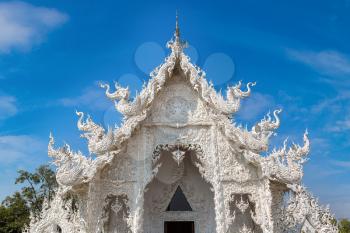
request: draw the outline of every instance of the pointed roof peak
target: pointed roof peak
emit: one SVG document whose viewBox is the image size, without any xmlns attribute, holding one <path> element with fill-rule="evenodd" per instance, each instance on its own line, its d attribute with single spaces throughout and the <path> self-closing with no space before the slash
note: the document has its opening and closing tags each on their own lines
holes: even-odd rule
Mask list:
<svg viewBox="0 0 350 233">
<path fill-rule="evenodd" d="M 180 36 L 179 19 L 178 15 L 178 11 L 176 11 L 176 25 L 174 35 L 174 37 L 167 43 L 167 47 L 171 49 L 173 54 L 174 52 L 177 57 L 182 53 L 183 49 L 187 47 L 187 43 L 181 40 Z"/>
<path fill-rule="evenodd" d="M 180 33 L 179 24 L 178 15 L 178 11 L 176 11 L 176 23 L 175 34 L 175 38 L 178 40 L 180 40 Z"/>
</svg>

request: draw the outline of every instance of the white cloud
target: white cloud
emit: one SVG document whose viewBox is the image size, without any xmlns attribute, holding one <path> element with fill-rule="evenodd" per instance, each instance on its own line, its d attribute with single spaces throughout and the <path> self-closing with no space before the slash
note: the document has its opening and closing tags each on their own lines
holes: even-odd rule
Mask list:
<svg viewBox="0 0 350 233">
<path fill-rule="evenodd" d="M 338 95 L 337 97 L 333 98 L 328 98 L 323 100 L 316 104 L 311 107 L 311 113 L 316 114 L 321 113 L 324 111 L 331 110 L 329 111 L 333 113 L 338 112 L 340 111 L 338 110 L 342 110 L 342 107 L 340 103 L 341 100 Z"/>
<path fill-rule="evenodd" d="M 0 53 L 8 53 L 15 49 L 26 50 L 30 49 L 33 45 L 41 42 L 44 38 L 47 32 L 64 23 L 68 20 L 68 16 L 66 14 L 62 13 L 55 9 L 43 7 L 34 6 L 24 2 L 18 1 L 12 2 L 4 2 L 0 3 Z"/>
<path fill-rule="evenodd" d="M 311 107 L 311 113 L 316 114 L 318 114 L 324 112 L 335 114 L 342 113 L 342 114 L 338 116 L 343 116 L 345 111 L 346 113 L 349 109 L 350 99 L 350 92 L 347 90 L 340 90 L 336 96 L 327 98 L 324 99 L 319 102 Z"/>
<path fill-rule="evenodd" d="M 290 59 L 298 61 L 307 65 L 311 67 L 321 73 L 331 75 L 342 75 L 340 76 L 350 75 L 350 57 L 347 55 L 334 50 L 312 51 L 301 50 L 287 49 L 287 54 Z"/>
<path fill-rule="evenodd" d="M 59 100 L 59 104 L 60 104 L 67 107 L 73 107 L 77 108 L 82 107 L 86 107 L 93 110 L 105 110 L 114 104 L 112 102 L 108 100 L 104 93 L 104 90 L 95 86 L 94 87 L 90 87 L 85 89 L 82 93 L 81 95 L 75 97 L 63 98 Z"/>
<path fill-rule="evenodd" d="M 46 145 L 39 140 L 33 137 L 26 135 L 7 135 L 3 136 L 0 136 L 0 164 L 10 164 L 15 162 L 22 161 L 32 155 L 37 157 L 41 154 L 46 152 Z"/>
<path fill-rule="evenodd" d="M 0 96 L 0 120 L 3 120 L 14 115 L 18 112 L 18 109 L 16 105 L 16 101 L 15 97 L 11 96 Z"/>
<path fill-rule="evenodd" d="M 329 124 L 326 128 L 327 131 L 332 132 L 342 132 L 350 130 L 350 118 L 345 118 L 347 119 L 339 120 L 338 120 Z"/>
<path fill-rule="evenodd" d="M 320 101 L 314 105 L 310 107 L 310 114 L 313 114 L 315 116 L 326 116 L 325 127 L 323 128 L 325 131 L 338 133 L 341 132 L 349 132 L 350 128 L 350 92 L 347 90 L 343 91 L 339 91 L 338 95 L 334 97 L 330 98 L 326 98 Z"/>
<path fill-rule="evenodd" d="M 332 163 L 333 164 L 339 167 L 350 169 L 350 161 L 341 161 L 333 160 Z"/>
</svg>

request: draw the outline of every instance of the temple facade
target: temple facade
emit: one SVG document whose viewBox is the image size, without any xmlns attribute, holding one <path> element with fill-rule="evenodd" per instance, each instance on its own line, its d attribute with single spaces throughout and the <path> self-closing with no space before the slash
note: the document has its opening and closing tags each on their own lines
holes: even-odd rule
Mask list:
<svg viewBox="0 0 350 233">
<path fill-rule="evenodd" d="M 121 126 L 105 129 L 81 112 L 77 112 L 78 118 L 77 126 L 87 140 L 90 156 L 72 150 L 68 144 L 58 149 L 54 144 L 54 139 L 51 134 L 48 149 L 48 153 L 57 167 L 57 180 L 60 187 L 54 200 L 50 203 L 45 202 L 41 216 L 34 217 L 25 232 L 33 232 L 136 233 L 259 233 L 308 232 L 329 233 L 338 232 L 332 221 L 333 217 L 328 208 L 321 207 L 308 191 L 300 184 L 303 174 L 303 166 L 309 152 L 309 141 L 307 131 L 303 137 L 303 145 L 284 143 L 280 149 L 269 150 L 269 140 L 280 124 L 279 114 L 281 110 L 275 110 L 272 115 L 268 114 L 249 130 L 235 124 L 234 115 L 239 109 L 241 99 L 248 97 L 255 83 L 247 83 L 243 89 L 240 81 L 236 86 L 228 87 L 226 97 L 217 92 L 212 84 L 208 83 L 202 70 L 191 62 L 184 52 L 186 43 L 181 40 L 178 23 L 173 38 L 167 45 L 170 49 L 170 55 L 150 75 L 150 79 L 139 94 L 131 100 L 129 90 L 116 84 L 113 89 L 106 83 L 100 86 L 105 89 L 106 95 L 124 117 Z"/>
</svg>

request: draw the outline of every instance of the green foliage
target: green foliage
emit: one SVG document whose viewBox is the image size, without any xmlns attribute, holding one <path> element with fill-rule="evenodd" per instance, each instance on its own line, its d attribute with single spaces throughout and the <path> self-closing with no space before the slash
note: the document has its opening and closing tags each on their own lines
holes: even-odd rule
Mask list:
<svg viewBox="0 0 350 233">
<path fill-rule="evenodd" d="M 50 202 L 54 196 L 57 185 L 55 174 L 48 165 L 42 165 L 36 169 L 33 173 L 23 170 L 18 171 L 19 175 L 14 183 L 23 185 L 21 191 L 15 193 L 4 200 L 0 206 L 0 233 L 14 233 L 21 232 L 21 230 L 25 225 L 29 223 L 30 212 L 37 217 L 40 213 L 42 208 L 42 204 L 45 198 Z"/>
<path fill-rule="evenodd" d="M 15 233 L 20 232 L 24 225 L 29 223 L 29 209 L 27 205 L 25 200 L 19 192 L 17 192 L 11 196 L 6 198 L 2 203 L 2 205 L 0 205 L 0 232 L 3 233 Z"/>
<path fill-rule="evenodd" d="M 338 226 L 339 224 L 339 233 L 350 233 L 350 221 L 346 219 L 342 219 L 341 221 L 340 219 Z"/>
<path fill-rule="evenodd" d="M 45 198 L 47 198 L 49 204 L 54 195 L 54 192 L 57 187 L 57 182 L 55 177 L 55 173 L 51 170 L 49 166 L 45 165 L 42 165 L 33 173 L 23 170 L 18 170 L 19 176 L 16 180 L 16 184 L 21 184 L 26 182 L 27 186 L 22 187 L 22 194 L 30 208 L 31 212 L 36 216 L 40 214 L 41 210 L 42 204 Z"/>
</svg>

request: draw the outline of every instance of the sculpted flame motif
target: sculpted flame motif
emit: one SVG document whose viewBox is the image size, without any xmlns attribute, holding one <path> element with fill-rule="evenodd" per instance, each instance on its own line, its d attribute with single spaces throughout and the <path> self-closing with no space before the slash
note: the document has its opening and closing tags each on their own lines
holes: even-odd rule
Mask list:
<svg viewBox="0 0 350 233">
<path fill-rule="evenodd" d="M 86 138 L 88 141 L 88 147 L 91 154 L 93 153 L 99 156 L 100 155 L 107 152 L 107 151 L 112 149 L 113 147 L 114 138 L 114 134 L 112 130 L 108 129 L 107 135 L 106 133 L 105 135 L 105 130 L 102 126 L 98 125 L 92 121 L 92 120 L 89 115 L 87 119 L 85 122 L 83 121 L 84 117 L 84 113 L 80 112 L 76 112 L 76 113 L 79 117 L 79 119 L 77 125 L 78 129 L 84 132 L 81 136 L 82 137 Z"/>
<path fill-rule="evenodd" d="M 283 148 L 279 150 L 274 149 L 272 153 L 266 157 L 262 163 L 264 165 L 262 169 L 264 174 L 270 177 L 273 177 L 282 181 L 289 183 L 300 182 L 303 175 L 303 164 L 307 160 L 306 157 L 310 150 L 310 143 L 308 137 L 308 132 L 306 131 L 304 135 L 304 145 L 300 146 L 294 143 L 288 150 L 286 146 L 287 140 L 285 140 Z"/>
<path fill-rule="evenodd" d="M 249 96 L 250 96 L 251 90 L 251 86 L 255 86 L 256 85 L 255 81 L 254 83 L 250 82 L 247 85 L 247 91 L 243 92 L 240 88 L 242 84 L 240 80 L 239 83 L 232 87 L 228 87 L 227 91 L 226 100 L 220 95 L 218 95 L 214 89 L 211 84 L 206 91 L 207 95 L 203 95 L 204 98 L 207 99 L 208 103 L 209 103 L 219 111 L 225 114 L 230 115 L 235 113 L 239 110 L 240 104 L 240 100 Z"/>
<path fill-rule="evenodd" d="M 258 124 L 256 124 L 252 129 L 252 133 L 255 137 L 260 139 L 263 140 L 267 140 L 272 136 L 273 132 L 273 130 L 276 130 L 280 125 L 280 120 L 278 116 L 282 111 L 280 108 L 279 110 L 275 110 L 273 113 L 275 120 L 273 122 L 269 112 Z"/>
<path fill-rule="evenodd" d="M 140 102 L 141 100 L 140 98 L 136 98 L 134 102 L 130 102 L 129 99 L 130 91 L 129 93 L 129 88 L 124 88 L 118 85 L 118 83 L 115 83 L 115 87 L 116 91 L 112 93 L 110 93 L 110 88 L 109 84 L 100 84 L 101 88 L 105 88 L 106 89 L 105 93 L 108 98 L 115 102 L 115 105 L 116 109 L 127 117 L 132 116 L 138 114 L 142 110 L 142 106 Z"/>
<path fill-rule="evenodd" d="M 227 88 L 226 98 L 216 91 L 211 83 L 206 80 L 204 71 L 190 62 L 190 58 L 184 54 L 183 50 L 187 44 L 180 39 L 180 32 L 177 24 L 173 39 L 167 44 L 172 53 L 150 74 L 151 78 L 140 93 L 131 101 L 129 90 L 116 83 L 114 93 L 108 84 L 101 84 L 107 97 L 114 102 L 116 109 L 125 116 L 121 126 L 105 129 L 81 112 L 77 112 L 78 118 L 77 127 L 82 132 L 81 136 L 87 139 L 90 155 L 86 156 L 79 152 L 72 151 L 67 143 L 62 148 L 55 148 L 52 134 L 48 146 L 48 153 L 57 167 L 57 178 L 60 188 L 57 196 L 50 207 L 44 208 L 43 213 L 39 218 L 32 217 L 31 222 L 26 231 L 31 233 L 58 232 L 58 225 L 64 233 L 73 232 L 90 233 L 97 232 L 158 233 L 162 231 L 163 222 L 159 222 L 167 219 L 194 219 L 201 232 L 208 232 L 204 227 L 214 227 L 210 232 L 225 233 L 229 232 L 258 233 L 300 232 L 301 225 L 307 220 L 318 233 L 334 233 L 338 232 L 332 222 L 333 216 L 327 208 L 320 207 L 315 199 L 300 184 L 303 174 L 303 167 L 310 149 L 307 130 L 304 135 L 304 145 L 293 144 L 287 149 L 287 139 L 282 148 L 269 151 L 269 141 L 280 124 L 279 114 L 282 110 L 275 110 L 272 117 L 269 113 L 249 130 L 235 124 L 233 116 L 239 109 L 241 100 L 249 96 L 255 83 L 247 83 L 245 91 L 241 90 L 242 82 Z M 191 193 L 193 183 L 184 189 L 192 207 L 204 210 L 205 215 L 201 216 L 198 211 L 191 213 L 167 213 L 161 208 L 160 218 L 154 218 L 149 231 L 143 221 L 152 217 L 145 215 L 145 192 L 149 189 L 149 185 L 157 176 L 162 165 L 159 160 L 163 152 L 169 154 L 180 164 L 187 155 L 205 182 L 210 184 L 213 206 L 205 205 L 207 198 L 200 193 Z M 62 208 L 64 197 L 69 194 L 77 195 L 77 209 Z M 176 98 L 162 116 L 164 101 L 159 95 Z M 188 114 L 178 123 L 179 117 L 168 117 L 174 113 L 181 115 Z M 233 197 L 243 194 L 248 197 L 235 201 Z M 157 122 L 153 121 L 152 114 L 159 114 Z M 161 202 L 152 211 L 168 204 Z M 175 93 L 169 93 L 171 85 L 176 88 Z M 284 197 L 290 195 L 290 200 L 286 205 Z M 187 87 L 182 89 L 181 96 L 176 92 L 183 87 Z M 171 190 L 175 184 L 171 184 L 166 190 Z M 234 211 L 235 206 L 239 209 L 240 213 Z M 262 156 L 261 152 L 267 152 L 267 156 Z M 177 140 L 182 134 L 185 139 Z M 213 219 L 212 223 L 207 223 L 208 219 Z"/>
<path fill-rule="evenodd" d="M 84 177 L 80 175 L 85 172 L 83 168 L 89 167 L 92 161 L 88 159 L 79 151 L 75 153 L 71 150 L 69 145 L 65 144 L 63 147 L 56 150 L 53 148 L 54 144 L 54 139 L 52 135 L 50 135 L 50 139 L 48 147 L 48 155 L 54 159 L 54 164 L 58 167 L 56 177 L 57 180 L 60 185 L 69 186 L 74 184 L 79 183 L 84 181 Z"/>
</svg>

